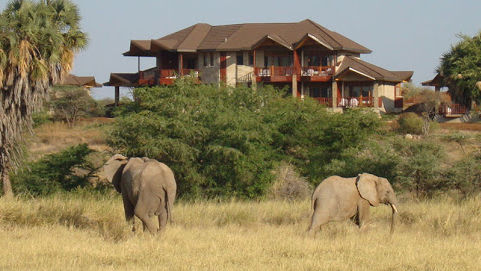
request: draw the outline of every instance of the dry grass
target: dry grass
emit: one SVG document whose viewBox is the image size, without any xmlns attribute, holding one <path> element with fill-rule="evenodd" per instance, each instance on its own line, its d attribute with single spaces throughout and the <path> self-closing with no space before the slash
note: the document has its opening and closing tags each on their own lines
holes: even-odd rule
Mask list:
<svg viewBox="0 0 481 271">
<path fill-rule="evenodd" d="M 481 131 L 481 123 L 440 123 L 440 127 L 444 129 L 454 130 L 477 131 Z"/>
<path fill-rule="evenodd" d="M 109 149 L 106 145 L 103 130 L 106 125 L 104 124 L 111 122 L 110 119 L 104 118 L 98 118 L 80 121 L 73 127 L 69 128 L 67 124 L 60 122 L 49 123 L 42 125 L 34 130 L 35 134 L 35 138 L 30 142 L 29 151 L 33 159 L 36 159 L 43 155 L 60 151 L 70 146 L 86 143 L 93 149 L 99 151 L 103 151 Z"/>
<path fill-rule="evenodd" d="M 258 202 L 231 202 L 219 203 L 211 202 L 177 203 L 174 209 L 174 223 L 160 236 L 151 237 L 147 234 L 130 232 L 122 217 L 123 213 L 120 198 L 105 199 L 56 197 L 51 199 L 0 201 L 0 270 L 240 270 L 475 270 L 480 268 L 479 253 L 481 249 L 481 198 L 477 198 L 461 202 L 445 199 L 422 202 L 406 202 L 400 206 L 400 225 L 393 236 L 389 236 L 389 207 L 373 208 L 373 220 L 369 229 L 361 233 L 351 222 L 327 224 L 313 239 L 304 235 L 311 214 L 309 201 L 293 202 L 276 201 Z"/>
</svg>

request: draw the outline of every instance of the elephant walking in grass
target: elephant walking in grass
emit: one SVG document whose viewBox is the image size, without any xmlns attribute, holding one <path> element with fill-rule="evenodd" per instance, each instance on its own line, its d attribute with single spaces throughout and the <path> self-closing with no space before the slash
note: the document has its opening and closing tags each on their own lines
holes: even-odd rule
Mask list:
<svg viewBox="0 0 481 271">
<path fill-rule="evenodd" d="M 313 193 L 312 198 L 312 203 L 313 213 L 308 231 L 309 235 L 315 235 L 314 231 L 324 224 L 330 221 L 339 221 L 352 218 L 362 230 L 369 218 L 370 206 L 376 207 L 381 203 L 392 206 L 391 234 L 393 233 L 395 224 L 395 219 L 397 212 L 397 200 L 393 189 L 388 180 L 371 174 L 364 173 L 352 178 L 345 178 L 337 176 L 328 177 L 319 184 Z"/>
<path fill-rule="evenodd" d="M 138 217 L 142 222 L 144 232 L 146 227 L 152 235 L 164 229 L 168 221 L 172 221 L 172 210 L 177 188 L 173 172 L 168 166 L 153 159 L 145 158 L 128 158 L 119 154 L 114 154 L 106 163 L 99 174 L 99 178 L 105 178 L 114 185 L 115 188 L 122 196 L 126 220 L 133 225 L 132 231 L 135 231 L 135 226 L 134 215 Z M 152 216 L 158 216 L 159 227 L 158 228 L 152 220 Z"/>
</svg>

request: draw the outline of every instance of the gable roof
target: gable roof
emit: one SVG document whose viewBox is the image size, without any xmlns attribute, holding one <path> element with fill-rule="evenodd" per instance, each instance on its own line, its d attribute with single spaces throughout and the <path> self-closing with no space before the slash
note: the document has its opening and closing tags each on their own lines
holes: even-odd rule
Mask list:
<svg viewBox="0 0 481 271">
<path fill-rule="evenodd" d="M 76 76 L 72 74 L 67 74 L 60 83 L 60 85 L 68 85 L 86 87 L 100 87 L 103 86 L 95 81 L 95 77 L 91 76 Z"/>
<path fill-rule="evenodd" d="M 382 68 L 375 65 L 351 56 L 347 56 L 343 58 L 343 59 L 339 67 L 336 72 L 336 77 L 341 77 L 345 73 L 351 71 L 359 74 L 372 80 L 392 82 L 396 82 L 409 81 L 413 74 L 413 71 L 390 71 Z"/>
<path fill-rule="evenodd" d="M 110 73 L 110 78 L 108 82 L 104 83 L 104 86 L 119 86 L 134 87 L 138 85 L 139 75 L 139 73 Z"/>
<path fill-rule="evenodd" d="M 263 39 L 267 37 L 280 44 L 290 50 L 303 39 L 308 36 L 331 50 L 342 50 L 357 53 L 369 53 L 372 51 L 338 33 L 331 31 L 308 19 L 299 22 L 291 23 L 251 23 L 213 26 L 206 24 L 197 24 L 155 40 L 151 40 L 149 47 L 145 44 L 150 41 L 131 41 L 131 46 L 129 51 L 123 54 L 127 56 L 137 56 L 152 55 L 152 51 L 160 50 L 164 50 L 184 52 L 194 52 L 199 50 L 210 51 L 228 51 L 251 50 Z"/>
</svg>

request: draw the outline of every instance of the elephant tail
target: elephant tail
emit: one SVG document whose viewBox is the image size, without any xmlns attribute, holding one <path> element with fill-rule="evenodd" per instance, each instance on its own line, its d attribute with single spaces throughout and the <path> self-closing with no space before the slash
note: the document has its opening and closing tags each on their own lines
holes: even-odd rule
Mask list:
<svg viewBox="0 0 481 271">
<path fill-rule="evenodd" d="M 165 205 L 167 212 L 167 222 L 168 220 L 171 224 L 172 222 L 172 213 L 171 206 L 173 202 L 172 203 L 170 202 L 174 200 L 172 199 L 170 199 L 169 196 L 168 191 L 164 188 L 163 188 L 165 195 L 166 200 L 165 201 L 166 207 Z"/>
</svg>

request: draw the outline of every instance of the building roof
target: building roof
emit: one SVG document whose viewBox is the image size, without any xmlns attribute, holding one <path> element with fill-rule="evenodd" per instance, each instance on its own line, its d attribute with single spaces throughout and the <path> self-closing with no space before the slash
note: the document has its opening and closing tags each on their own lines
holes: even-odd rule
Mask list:
<svg viewBox="0 0 481 271">
<path fill-rule="evenodd" d="M 212 26 L 208 24 L 197 24 L 155 40 L 147 40 L 141 41 L 135 40 L 131 41 L 130 50 L 123 54 L 127 56 L 144 56 L 153 55 L 156 50 L 165 50 L 183 52 L 195 52 L 200 50 L 209 51 L 228 51 L 251 50 L 263 40 L 268 37 L 275 42 L 291 50 L 303 39 L 308 35 L 331 50 L 342 50 L 357 53 L 371 53 L 371 50 L 355 42 L 340 34 L 327 29 L 316 23 L 308 19 L 302 21 L 293 23 L 253 23 L 226 25 Z"/>
<path fill-rule="evenodd" d="M 444 86 L 442 82 L 443 80 L 443 76 L 442 76 L 438 73 L 433 79 L 426 81 L 422 82 L 421 84 L 424 86 L 431 86 L 440 87 Z"/>
<path fill-rule="evenodd" d="M 95 81 L 95 77 L 91 76 L 76 76 L 72 74 L 68 74 L 68 75 L 64 77 L 62 81 L 61 80 L 60 85 L 69 85 L 85 87 L 89 88 L 92 87 L 101 87 L 103 86 Z"/>
<path fill-rule="evenodd" d="M 105 86 L 119 86 L 130 87 L 134 87 L 138 86 L 139 74 L 140 73 L 112 73 L 111 72 L 109 81 L 103 84 Z"/>
<path fill-rule="evenodd" d="M 390 71 L 382 68 L 375 65 L 359 59 L 360 58 L 349 56 L 343 57 L 343 59 L 339 67 L 336 72 L 336 77 L 342 77 L 342 75 L 350 71 L 361 75 L 362 76 L 370 78 L 372 80 L 392 82 L 396 82 L 409 81 L 413 74 L 413 71 Z"/>
</svg>

